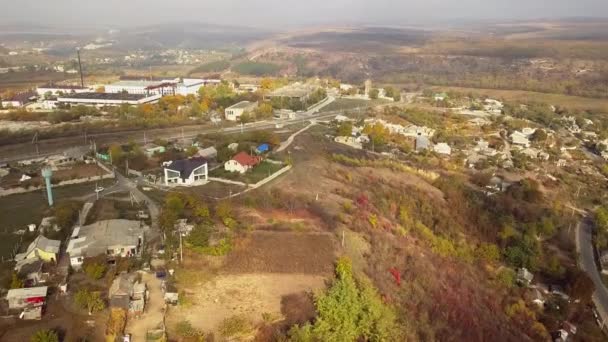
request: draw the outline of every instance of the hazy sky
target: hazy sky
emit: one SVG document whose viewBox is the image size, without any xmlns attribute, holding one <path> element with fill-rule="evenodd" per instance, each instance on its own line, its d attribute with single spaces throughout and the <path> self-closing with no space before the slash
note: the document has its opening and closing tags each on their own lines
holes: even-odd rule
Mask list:
<svg viewBox="0 0 608 342">
<path fill-rule="evenodd" d="M 316 24 L 358 23 L 404 25 L 411 23 L 421 24 L 427 21 L 432 22 L 467 19 L 526 19 L 583 16 L 608 17 L 608 0 L 213 0 L 8 0 L 0 0 L 0 22 L 38 22 L 42 24 L 59 24 L 84 25 L 97 27 L 120 26 L 132 26 L 144 24 L 186 21 L 196 21 L 214 23 L 222 23 L 280 29 L 286 26 L 298 26 Z"/>
</svg>

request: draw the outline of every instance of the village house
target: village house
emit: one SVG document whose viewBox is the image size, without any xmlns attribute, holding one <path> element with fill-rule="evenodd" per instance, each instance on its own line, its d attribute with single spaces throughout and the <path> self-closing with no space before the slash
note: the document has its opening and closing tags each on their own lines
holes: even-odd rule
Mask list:
<svg viewBox="0 0 608 342">
<path fill-rule="evenodd" d="M 164 168 L 164 184 L 167 186 L 189 186 L 206 183 L 208 180 L 208 164 L 206 159 L 199 157 L 173 161 L 165 163 Z"/>
<path fill-rule="evenodd" d="M 257 165 L 261 162 L 261 158 L 257 157 L 251 156 L 245 152 L 241 152 L 236 155 L 230 160 L 225 163 L 224 167 L 226 171 L 233 172 L 238 172 L 242 174 L 246 172 Z"/>
<path fill-rule="evenodd" d="M 530 143 L 529 136 L 519 131 L 514 131 L 510 136 L 511 141 L 513 144 L 525 147 L 529 147 Z"/>
<path fill-rule="evenodd" d="M 73 147 L 66 150 L 62 153 L 57 155 L 50 156 L 46 159 L 46 163 L 54 169 L 56 169 L 59 167 L 70 165 L 81 162 L 85 161 L 86 157 L 90 150 L 89 147 Z"/>
<path fill-rule="evenodd" d="M 436 143 L 433 148 L 434 152 L 435 152 L 442 155 L 451 155 L 451 147 L 446 143 Z"/>
<path fill-rule="evenodd" d="M 242 101 L 235 104 L 225 109 L 225 116 L 226 120 L 231 121 L 238 121 L 243 114 L 247 112 L 251 112 L 257 108 L 258 104 L 257 102 Z"/>
<path fill-rule="evenodd" d="M 430 145 L 430 141 L 429 140 L 426 136 L 420 135 L 421 136 L 417 136 L 415 140 L 415 149 L 418 153 L 419 152 L 429 149 Z"/>
<path fill-rule="evenodd" d="M 139 281 L 135 274 L 128 274 L 123 272 L 116 277 L 110 286 L 108 294 L 110 307 L 123 309 L 130 313 L 142 313 L 144 309 L 147 290 L 146 284 Z"/>
<path fill-rule="evenodd" d="M 75 228 L 68 244 L 66 252 L 69 254 L 71 267 L 80 268 L 83 262 L 85 257 L 94 257 L 100 255 L 105 255 L 110 258 L 115 257 L 139 257 L 140 255 L 144 240 L 144 232 L 148 228 L 139 221 L 133 221 L 121 219 L 116 219 L 112 220 L 99 221 L 87 226 L 79 227 Z"/>
<path fill-rule="evenodd" d="M 28 247 L 26 251 L 15 256 L 15 260 L 19 266 L 20 263 L 28 263 L 24 260 L 41 260 L 45 262 L 53 262 L 57 261 L 57 255 L 59 252 L 61 242 L 58 240 L 50 240 L 40 234 Z"/>
<path fill-rule="evenodd" d="M 359 142 L 358 139 L 352 136 L 338 136 L 334 138 L 334 141 L 338 143 L 344 144 L 357 149 L 362 149 L 363 147 L 362 143 Z"/>
<path fill-rule="evenodd" d="M 35 261 L 21 265 L 16 271 L 20 278 L 23 279 L 26 287 L 32 287 L 36 286 L 41 283 L 45 283 L 48 278 L 48 273 L 43 272 L 44 262 L 41 260 L 33 260 Z"/>
<path fill-rule="evenodd" d="M 48 286 L 43 286 L 41 287 L 21 288 L 8 290 L 6 297 L 8 304 L 9 310 L 23 310 L 20 317 L 24 319 L 41 319 L 42 313 L 42 309 L 46 302 L 46 298 L 48 293 Z"/>
</svg>

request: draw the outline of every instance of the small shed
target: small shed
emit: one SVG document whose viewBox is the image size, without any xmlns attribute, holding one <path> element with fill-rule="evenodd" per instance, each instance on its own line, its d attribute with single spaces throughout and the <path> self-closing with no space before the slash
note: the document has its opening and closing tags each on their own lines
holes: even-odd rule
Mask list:
<svg viewBox="0 0 608 342">
<path fill-rule="evenodd" d="M 265 153 L 270 151 L 270 145 L 266 143 L 259 145 L 256 149 L 256 151 L 258 154 Z"/>
<path fill-rule="evenodd" d="M 163 283 L 164 299 L 166 303 L 170 304 L 175 305 L 178 303 L 179 299 L 179 294 L 177 288 L 171 283 Z"/>
<path fill-rule="evenodd" d="M 218 153 L 217 149 L 214 147 L 212 146 L 204 149 L 200 149 L 197 155 L 206 159 L 213 159 L 217 157 L 217 153 Z"/>
</svg>

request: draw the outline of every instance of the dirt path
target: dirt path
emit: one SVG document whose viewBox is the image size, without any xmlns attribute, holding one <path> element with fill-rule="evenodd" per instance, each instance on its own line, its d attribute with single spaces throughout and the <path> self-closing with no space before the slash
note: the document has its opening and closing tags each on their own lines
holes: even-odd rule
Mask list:
<svg viewBox="0 0 608 342">
<path fill-rule="evenodd" d="M 161 288 L 161 281 L 155 277 L 154 274 L 142 273 L 142 281 L 146 283 L 149 293 L 149 299 L 146 305 L 145 311 L 140 318 L 129 318 L 125 332 L 131 334 L 134 342 L 146 341 L 146 335 L 147 331 L 159 328 L 163 323 L 164 307 L 165 305 Z"/>
</svg>

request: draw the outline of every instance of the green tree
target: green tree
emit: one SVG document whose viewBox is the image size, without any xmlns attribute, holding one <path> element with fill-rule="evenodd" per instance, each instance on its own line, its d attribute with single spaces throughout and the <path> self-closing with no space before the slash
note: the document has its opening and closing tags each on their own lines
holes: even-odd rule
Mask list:
<svg viewBox="0 0 608 342">
<path fill-rule="evenodd" d="M 344 136 L 348 137 L 352 136 L 352 132 L 353 126 L 351 122 L 347 121 L 345 121 L 340 124 L 337 129 L 337 135 L 340 136 Z"/>
<path fill-rule="evenodd" d="M 209 226 L 200 224 L 202 225 L 198 225 L 191 231 L 186 240 L 188 243 L 194 247 L 204 247 L 208 246 L 211 233 L 211 230 Z"/>
<path fill-rule="evenodd" d="M 119 144 L 113 144 L 108 148 L 108 152 L 111 158 L 113 164 L 119 164 L 122 162 L 124 155 L 122 148 Z"/>
<path fill-rule="evenodd" d="M 314 324 L 307 324 L 301 327 L 291 328 L 290 335 L 292 341 L 355 341 L 359 340 L 368 341 L 391 341 L 398 340 L 396 333 L 396 317 L 394 312 L 383 303 L 376 291 L 367 281 L 356 281 L 353 275 L 350 260 L 341 257 L 338 262 L 336 268 L 337 279 L 327 292 L 318 296 L 314 302 L 318 313 Z"/>
<path fill-rule="evenodd" d="M 48 329 L 41 329 L 43 330 L 38 330 L 30 339 L 31 342 L 59 342 L 59 338 L 57 333 L 55 331 Z"/>
<path fill-rule="evenodd" d="M 369 95 L 370 99 L 378 99 L 379 95 L 379 90 L 376 88 L 374 88 L 369 91 Z"/>
</svg>

